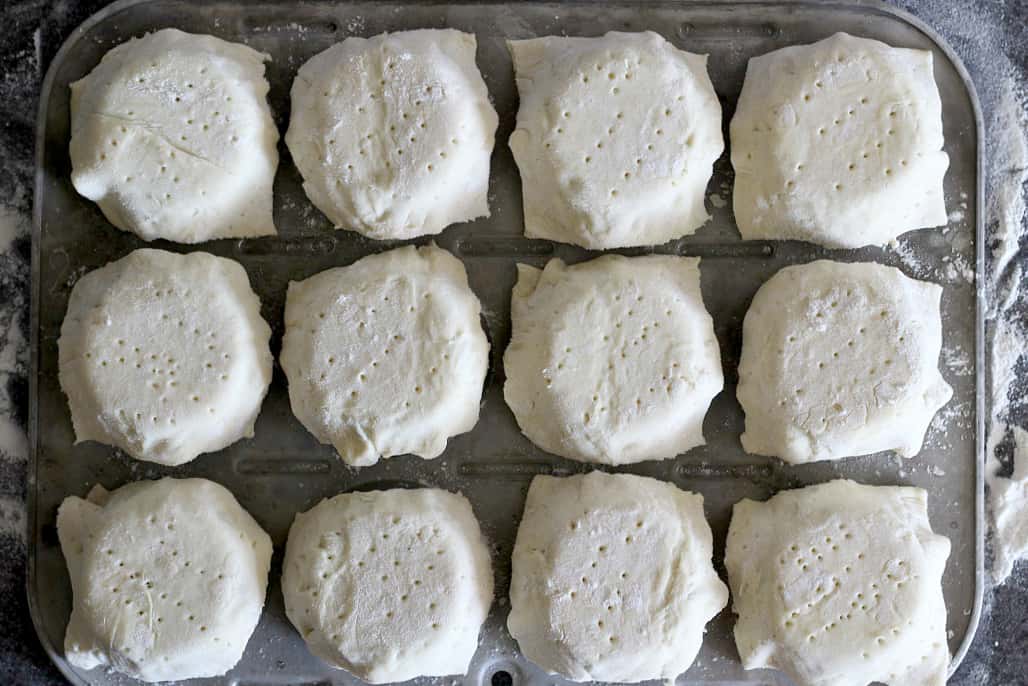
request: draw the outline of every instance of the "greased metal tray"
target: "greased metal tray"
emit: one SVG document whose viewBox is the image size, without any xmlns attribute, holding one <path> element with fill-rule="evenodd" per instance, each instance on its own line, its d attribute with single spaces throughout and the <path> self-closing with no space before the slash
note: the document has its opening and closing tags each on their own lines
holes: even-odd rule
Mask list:
<svg viewBox="0 0 1028 686">
<path fill-rule="evenodd" d="M 360 682 L 313 659 L 285 617 L 279 581 L 283 542 L 295 513 L 344 490 L 424 484 L 462 492 L 470 499 L 492 548 L 497 597 L 467 676 L 418 680 L 419 684 L 561 684 L 522 658 L 505 629 L 511 551 L 528 484 L 535 474 L 572 474 L 591 467 L 544 454 L 521 435 L 502 397 L 502 355 L 509 338 L 509 299 L 518 260 L 541 267 L 552 256 L 575 262 L 595 255 L 574 247 L 523 238 L 519 177 L 506 141 L 513 128 L 518 101 L 505 40 L 555 34 L 594 36 L 609 30 L 655 30 L 681 48 L 709 55 L 708 69 L 723 106 L 726 136 L 748 58 L 786 45 L 812 42 L 840 30 L 934 53 L 950 166 L 944 183 L 951 223 L 944 229 L 915 232 L 892 249 L 826 250 L 801 243 L 741 242 L 731 212 L 732 173 L 727 151 L 716 164 L 707 204 L 714 218 L 695 235 L 652 249 L 620 250 L 621 254 L 669 253 L 701 257 L 702 289 L 721 347 L 727 384 L 704 420 L 708 444 L 670 461 L 639 464 L 620 470 L 659 478 L 702 494 L 715 538 L 715 563 L 721 573 L 724 541 L 732 504 L 743 497 L 763 499 L 779 490 L 846 476 L 865 483 L 917 485 L 928 489 L 932 526 L 953 542 L 944 582 L 953 665 L 962 659 L 977 625 L 983 584 L 982 429 L 985 406 L 981 298 L 973 275 L 983 267 L 981 114 L 968 76 L 959 61 L 931 30 L 906 14 L 877 3 L 701 2 L 520 3 L 440 2 L 387 3 L 199 2 L 126 0 L 106 8 L 74 32 L 54 59 L 43 86 L 37 145 L 31 350 L 29 495 L 30 511 L 28 595 L 37 631 L 48 653 L 74 684 L 135 683 L 115 673 L 75 671 L 63 658 L 63 637 L 72 595 L 55 528 L 56 509 L 65 496 L 84 495 L 95 482 L 109 487 L 164 475 L 207 477 L 227 486 L 271 535 L 276 545 L 265 612 L 240 664 L 223 679 L 196 680 L 195 684 L 347 684 Z M 287 127 L 290 83 L 302 62 L 344 37 L 423 27 L 452 27 L 477 34 L 479 65 L 500 116 L 490 189 L 491 218 L 451 227 L 434 240 L 464 260 L 472 287 L 481 299 L 492 350 L 480 421 L 472 432 L 451 440 L 443 457 L 430 461 L 400 456 L 357 471 L 346 467 L 302 428 L 289 409 L 284 376 L 278 366 L 253 438 L 175 469 L 142 463 L 95 442 L 75 446 L 67 406 L 58 384 L 56 343 L 71 287 L 81 275 L 144 245 L 138 238 L 112 228 L 92 203 L 77 195 L 69 182 L 69 84 L 94 68 L 105 51 L 131 37 L 165 27 L 216 35 L 269 53 L 270 102 L 281 132 Z M 800 466 L 743 453 L 739 441 L 744 419 L 734 395 L 743 316 L 756 289 L 779 268 L 820 258 L 876 261 L 901 267 L 910 275 L 943 284 L 944 374 L 955 397 L 933 422 L 922 454 L 906 462 L 887 454 Z M 275 189 L 276 238 L 216 241 L 193 247 L 157 242 L 154 246 L 175 251 L 205 250 L 243 263 L 273 330 L 272 351 L 279 353 L 286 283 L 397 245 L 335 230 L 304 196 L 299 176 L 283 144 Z M 681 684 L 789 684 L 778 672 L 742 670 L 732 638 L 733 616 L 727 608 L 709 626 L 701 653 Z"/>
</svg>

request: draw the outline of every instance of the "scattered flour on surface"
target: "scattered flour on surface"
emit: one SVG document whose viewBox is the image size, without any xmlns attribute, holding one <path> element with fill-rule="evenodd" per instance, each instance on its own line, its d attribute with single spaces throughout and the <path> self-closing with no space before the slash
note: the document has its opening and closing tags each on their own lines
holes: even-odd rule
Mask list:
<svg viewBox="0 0 1028 686">
<path fill-rule="evenodd" d="M 945 270 L 944 274 L 947 280 L 952 281 L 962 280 L 968 283 L 974 283 L 975 277 L 975 269 L 965 257 L 956 253 L 943 259 L 945 266 Z"/>
<path fill-rule="evenodd" d="M 974 402 L 951 402 L 938 411 L 930 423 L 925 445 L 931 445 L 940 450 L 949 450 L 953 447 L 948 439 L 949 433 L 953 428 L 965 432 L 973 430 Z"/>
<path fill-rule="evenodd" d="M 16 538 L 20 543 L 24 544 L 26 539 L 26 508 L 23 499 L 6 496 L 0 496 L 0 536 L 8 536 Z"/>
<path fill-rule="evenodd" d="M 974 366 L 970 354 L 966 350 L 959 346 L 945 347 L 941 352 L 944 365 L 954 374 L 958 376 L 968 376 L 974 373 Z"/>
<path fill-rule="evenodd" d="M 23 462 L 27 460 L 28 452 L 27 435 L 15 420 L 16 410 L 7 391 L 11 377 L 25 375 L 28 364 L 28 346 L 24 333 L 19 325 L 19 315 L 28 305 L 27 297 L 15 295 L 5 302 L 0 302 L 0 460 Z M 21 259 L 12 252 L 14 242 L 29 235 L 30 220 L 27 214 L 19 209 L 29 207 L 29 191 L 24 185 L 15 183 L 9 196 L 0 201 L 0 268 Z"/>
<path fill-rule="evenodd" d="M 994 525 L 994 545 L 995 559 L 993 574 L 998 583 L 1002 583 L 1010 575 L 1017 560 L 1028 556 L 1028 432 L 1017 426 L 1012 426 L 1015 447 L 1014 460 L 1014 471 L 1010 478 L 994 478 L 990 480 L 990 503 Z"/>
<path fill-rule="evenodd" d="M 1010 393 L 1016 382 L 1016 369 L 1023 352 L 1024 333 L 1012 319 L 997 319 L 992 322 L 991 349 L 991 399 L 992 415 L 986 441 L 987 475 L 991 477 L 1000 470 L 1001 466 L 995 455 L 996 448 L 1002 441 L 1008 430 L 1010 408 Z"/>
<path fill-rule="evenodd" d="M 10 300 L 0 304 L 0 460 L 23 462 L 27 460 L 28 452 L 27 435 L 15 420 L 15 409 L 7 391 L 8 381 L 12 376 L 23 375 L 27 369 L 28 346 L 23 332 L 18 324 L 19 312 L 29 304 L 23 298 L 15 297 Z M 27 205 L 27 191 L 18 185 L 8 202 L 0 202 L 0 264 L 16 259 L 11 252 L 14 241 L 28 235 L 29 219 L 18 207 Z"/>
<path fill-rule="evenodd" d="M 350 34 L 363 34 L 365 31 L 365 21 L 363 16 L 358 15 L 358 16 L 353 17 L 346 23 L 346 31 Z"/>
<path fill-rule="evenodd" d="M 16 320 L 24 302 L 14 301 L 0 304 L 0 380 L 6 381 L 10 375 L 25 372 L 28 352 L 25 336 Z M 25 463 L 29 458 L 29 440 L 22 428 L 14 420 L 12 403 L 6 392 L 0 388 L 0 460 L 17 463 Z M 0 260 L 11 259 L 10 250 L 15 240 L 29 235 L 29 218 L 15 208 L 25 191 L 21 188 L 16 188 L 11 205 L 0 205 Z M 10 537 L 24 545 L 26 541 L 26 508 L 24 499 L 10 496 L 0 496 L 0 537 Z"/>
<path fill-rule="evenodd" d="M 29 447 L 26 432 L 5 414 L 0 414 L 0 458 L 12 461 L 23 462 L 27 460 Z"/>
<path fill-rule="evenodd" d="M 1024 93 L 1020 93 L 1012 82 L 1005 90 L 997 108 L 992 128 L 997 142 L 993 147 L 992 183 L 988 214 L 989 229 L 993 243 L 991 275 L 994 305 L 1000 301 L 1001 290 L 1009 277 L 1007 273 L 1019 250 L 1020 242 L 1025 230 L 1024 223 L 1028 210 L 1026 206 L 1025 185 L 1028 180 L 1028 120 Z M 1018 289 L 1015 283 L 1011 290 Z"/>
<path fill-rule="evenodd" d="M 0 333 L 0 377 L 5 378 L 24 370 L 27 346 L 18 323 L 14 303 L 8 303 L 2 314 L 6 321 L 2 322 L 3 329 Z M 27 460 L 29 448 L 26 432 L 14 421 L 10 399 L 5 397 L 0 415 L 0 459 L 15 462 L 23 462 Z M 26 538 L 26 507 L 23 498 L 0 496 L 0 536 L 13 537 L 24 545 Z M 28 219 L 12 205 L 0 205 L 0 260 L 10 251 L 15 240 L 28 234 Z M 19 188 L 12 199 L 16 201 L 23 191 Z"/>
<path fill-rule="evenodd" d="M 902 237 L 889 242 L 888 247 L 894 253 L 905 270 L 912 277 L 924 280 L 937 281 L 975 283 L 975 266 L 960 252 L 971 246 L 968 237 L 973 230 L 969 227 L 961 227 L 953 235 L 951 243 L 951 252 L 941 258 L 942 266 L 936 266 L 936 256 L 922 256 L 911 239 Z M 952 228 L 947 228 L 945 232 L 950 232 Z"/>
<path fill-rule="evenodd" d="M 21 328 L 16 324 L 14 313 L 10 312 L 10 321 L 3 321 L 5 327 L 0 334 L 0 375 L 11 374 L 22 370 L 27 362 L 27 343 Z"/>
<path fill-rule="evenodd" d="M 5 253 L 10 249 L 15 239 L 28 234 L 28 228 L 26 218 L 20 213 L 11 207 L 0 206 L 0 254 Z"/>
<path fill-rule="evenodd" d="M 1022 266 L 1019 257 L 1028 219 L 1026 203 L 1026 185 L 1028 181 L 1028 105 L 1025 94 L 1011 77 L 1005 88 L 995 112 L 991 128 L 995 143 L 992 150 L 991 191 L 988 212 L 988 225 L 992 242 L 990 278 L 986 284 L 988 291 L 988 315 L 991 327 L 991 353 L 992 415 L 988 426 L 986 479 L 989 486 L 989 503 L 994 525 L 993 548 L 995 563 L 992 573 L 997 584 L 1002 584 L 1010 574 L 1017 559 L 1028 555 L 1028 432 L 1012 423 L 1012 395 L 1020 399 L 1023 389 L 1017 387 L 1017 369 L 1028 341 L 1024 325 L 1017 315 L 1028 300 L 1028 291 L 1021 286 Z M 1001 466 L 995 451 L 1008 436 L 1012 437 L 1014 463 L 1011 478 L 999 477 Z"/>
<path fill-rule="evenodd" d="M 911 277 L 923 279 L 928 276 L 928 265 L 916 253 L 910 243 L 906 240 L 899 238 L 889 242 L 888 246 L 896 255 Z"/>
</svg>

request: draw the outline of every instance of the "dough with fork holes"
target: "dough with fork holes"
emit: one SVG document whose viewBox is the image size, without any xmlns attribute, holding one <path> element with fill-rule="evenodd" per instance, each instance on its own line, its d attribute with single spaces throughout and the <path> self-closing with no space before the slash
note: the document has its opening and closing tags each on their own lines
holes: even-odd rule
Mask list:
<svg viewBox="0 0 1028 686">
<path fill-rule="evenodd" d="M 272 187 L 278 162 L 277 143 L 279 136 L 266 99 L 270 87 L 264 76 L 264 63 L 269 57 L 243 45 L 169 28 L 128 41 L 110 50 L 92 72 L 71 86 L 71 140 L 72 182 L 79 193 L 96 202 L 111 223 L 146 240 L 165 239 L 183 243 L 274 234 Z"/>
<path fill-rule="evenodd" d="M 433 245 L 419 248 L 409 246 L 369 256 L 348 266 L 328 270 L 289 285 L 285 313 L 286 328 L 280 361 L 288 379 L 290 400 L 294 414 L 319 441 L 333 445 L 343 461 L 352 466 L 369 466 L 384 457 L 411 453 L 427 459 L 441 455 L 450 437 L 472 430 L 478 419 L 483 384 L 488 366 L 489 344 L 480 324 L 480 303 L 469 287 L 463 264 L 448 252 Z"/>
<path fill-rule="evenodd" d="M 57 530 L 72 585 L 73 607 L 64 642 L 66 659 L 83 671 L 103 666 L 145 682 L 164 682 L 223 675 L 237 664 L 260 618 L 265 598 L 272 547 L 270 538 L 225 488 L 205 479 L 168 479 L 134 482 L 110 492 L 96 485 L 87 498 L 67 497 L 58 509 Z"/>
<path fill-rule="evenodd" d="M 736 643 L 745 669 L 774 668 L 785 672 L 800 686 L 864 686 L 875 681 L 894 686 L 944 686 L 949 662 L 946 613 L 941 582 L 950 548 L 949 540 L 932 532 L 927 513 L 927 493 L 920 488 L 867 486 L 843 479 L 779 493 L 765 503 L 744 499 L 735 505 L 727 538 L 726 563 L 732 590 L 734 612 L 739 616 L 735 629 Z"/>
<path fill-rule="evenodd" d="M 514 549 L 508 627 L 525 656 L 548 671 L 575 681 L 632 682 L 660 679 L 670 682 L 689 667 L 700 649 L 705 624 L 725 607 L 729 593 L 712 566 L 712 535 L 703 514 L 703 498 L 654 479 L 631 475 L 596 472 L 564 478 L 537 476 L 532 481 Z"/>
<path fill-rule="evenodd" d="M 58 343 L 60 384 L 68 399 L 76 442 L 96 441 L 118 447 L 135 459 L 178 466 L 204 453 L 218 451 L 254 433 L 254 425 L 271 380 L 270 329 L 260 315 L 260 304 L 240 263 L 201 252 L 182 254 L 141 248 L 80 278 L 73 288 Z"/>
<path fill-rule="evenodd" d="M 308 60 L 301 68 L 292 86 L 292 119 L 285 139 L 303 178 L 306 195 L 338 228 L 349 229 L 375 239 L 404 239 L 439 233 L 449 225 L 489 215 L 488 192 L 490 161 L 498 119 L 475 61 L 476 36 L 458 30 L 425 30 L 381 34 L 372 38 L 350 37 Z"/>
<path fill-rule="evenodd" d="M 829 460 L 890 450 L 909 458 L 920 452 L 924 437 L 936 412 L 951 399 L 952 391 L 937 368 L 943 339 L 940 312 L 941 286 L 909 278 L 896 268 L 870 263 L 844 263 L 820 260 L 808 264 L 785 267 L 760 287 L 745 316 L 737 395 L 747 418 L 741 441 L 746 452 L 776 456 L 790 463 Z"/>
<path fill-rule="evenodd" d="M 730 126 L 732 163 L 736 175 L 732 203 L 743 239 L 804 240 L 837 249 L 884 244 L 911 230 L 947 224 L 942 182 L 949 160 L 943 149 L 942 106 L 929 51 L 894 48 L 880 42 L 839 33 L 811 45 L 791 46 L 750 59 L 737 109 Z"/>
<path fill-rule="evenodd" d="M 706 57 L 677 49 L 656 33 L 611 32 L 596 38 L 554 36 L 508 42 L 515 66 L 520 103 L 516 127 L 508 141 L 521 173 L 526 235 L 598 249 L 660 244 L 692 233 L 708 219 L 703 197 L 715 162 L 723 151 L 720 104 L 706 71 Z"/>
<path fill-rule="evenodd" d="M 503 394 L 524 434 L 545 451 L 571 459 L 608 464 L 623 464 L 673 457 L 705 442 L 701 427 L 711 401 L 723 388 L 721 359 L 712 321 L 701 299 L 698 259 L 673 256 L 626 257 L 611 255 L 570 266 L 555 258 L 542 270 L 518 264 L 518 280 L 512 295 L 512 338 L 503 358 L 507 378 Z"/>
<path fill-rule="evenodd" d="M 287 615 L 317 657 L 370 683 L 400 682 L 423 676 L 441 676 L 465 673 L 478 646 L 479 631 L 492 603 L 493 583 L 489 553 L 468 501 L 463 496 L 436 489 L 396 490 L 346 493 L 324 500 L 309 511 L 298 514 L 290 530 L 283 567 L 282 585 Z"/>
</svg>

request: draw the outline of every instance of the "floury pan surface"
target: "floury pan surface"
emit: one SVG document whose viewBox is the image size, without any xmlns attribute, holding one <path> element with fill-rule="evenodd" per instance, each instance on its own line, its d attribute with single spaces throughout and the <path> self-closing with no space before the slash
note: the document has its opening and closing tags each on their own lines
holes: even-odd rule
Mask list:
<svg viewBox="0 0 1028 686">
<path fill-rule="evenodd" d="M 950 648 L 959 662 L 977 622 L 982 586 L 981 418 L 986 415 L 978 291 L 967 271 L 981 262 L 980 115 L 963 69 L 927 28 L 891 9 L 871 4 L 827 4 L 624 2 L 597 6 L 583 3 L 255 4 L 158 1 L 116 3 L 74 32 L 51 66 L 41 97 L 33 260 L 29 593 L 38 630 L 46 648 L 74 683 L 127 684 L 133 680 L 106 672 L 77 673 L 61 657 L 72 596 L 55 529 L 56 506 L 68 495 L 84 496 L 95 482 L 113 488 L 134 480 L 170 475 L 207 477 L 227 486 L 271 535 L 276 545 L 267 605 L 242 661 L 227 678 L 190 682 L 254 684 L 359 684 L 347 673 L 330 669 L 311 656 L 284 614 L 279 581 L 282 546 L 294 514 L 337 492 L 424 484 L 462 492 L 470 499 L 491 545 L 497 597 L 468 676 L 422 682 L 488 684 L 497 671 L 509 672 L 515 684 L 560 683 L 523 659 L 504 627 L 513 541 L 530 478 L 537 473 L 570 474 L 590 467 L 544 454 L 522 436 L 503 400 L 501 358 L 510 336 L 510 294 L 518 261 L 541 267 L 553 256 L 574 263 L 595 255 L 574 247 L 523 238 L 520 180 L 506 141 L 513 129 L 518 102 L 506 40 L 556 34 L 595 36 L 610 30 L 656 30 L 682 49 L 709 54 L 708 70 L 722 103 L 726 132 L 749 57 L 788 45 L 812 42 L 841 31 L 934 52 L 950 166 L 944 185 L 948 210 L 963 209 L 946 228 L 916 232 L 901 241 L 902 249 L 826 250 L 801 243 L 741 242 L 730 209 L 732 175 L 727 150 L 715 166 L 708 206 L 713 218 L 697 234 L 656 248 L 614 251 L 630 255 L 654 252 L 699 256 L 704 301 L 713 317 L 726 375 L 725 389 L 714 401 L 704 423 L 707 445 L 670 461 L 645 463 L 618 470 L 656 477 L 702 494 L 715 539 L 715 562 L 720 570 L 731 504 L 744 497 L 763 499 L 779 490 L 846 476 L 865 483 L 915 485 L 928 489 L 932 526 L 953 542 L 943 586 L 949 614 Z M 144 245 L 137 237 L 113 229 L 93 204 L 76 194 L 70 183 L 68 85 L 89 72 L 107 50 L 133 36 L 164 27 L 214 35 L 268 52 L 269 99 L 281 132 L 287 127 L 291 81 L 303 61 L 347 36 L 417 28 L 455 28 L 477 34 L 478 62 L 500 118 L 489 189 L 492 217 L 450 227 L 435 241 L 461 258 L 484 309 L 484 324 L 493 347 L 480 420 L 474 431 L 451 440 L 443 457 L 429 462 L 406 455 L 359 470 L 348 469 L 301 427 L 290 411 L 284 376 L 278 367 L 253 438 L 175 469 L 138 462 L 95 442 L 75 446 L 67 405 L 57 380 L 57 337 L 75 279 Z M 933 423 L 921 454 L 906 462 L 887 454 L 800 466 L 743 453 L 739 441 L 744 421 L 734 392 L 743 317 L 756 289 L 781 267 L 821 258 L 878 261 L 943 285 L 943 374 L 955 395 Z M 273 331 L 272 352 L 279 354 L 286 284 L 397 245 L 370 241 L 350 232 L 335 232 L 306 199 L 295 167 L 281 144 L 282 158 L 275 186 L 277 237 L 218 241 L 191 247 L 157 242 L 152 246 L 182 252 L 197 248 L 237 260 L 245 267 Z M 726 684 L 788 684 L 777 672 L 744 672 L 732 640 L 733 615 L 727 608 L 709 626 L 700 655 L 682 683 Z"/>
</svg>

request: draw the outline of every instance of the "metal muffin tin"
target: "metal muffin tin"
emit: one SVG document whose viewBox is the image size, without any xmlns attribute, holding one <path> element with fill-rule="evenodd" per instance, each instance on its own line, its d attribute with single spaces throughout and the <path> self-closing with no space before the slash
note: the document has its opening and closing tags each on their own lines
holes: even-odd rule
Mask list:
<svg viewBox="0 0 1028 686">
<path fill-rule="evenodd" d="M 303 3 L 283 2 L 126 0 L 104 9 L 73 32 L 55 58 L 43 85 L 37 139 L 31 334 L 28 596 L 39 637 L 55 663 L 76 684 L 127 684 L 135 681 L 103 670 L 81 673 L 63 659 L 63 637 L 71 605 L 70 585 L 54 527 L 57 507 L 69 494 L 83 496 L 97 481 L 109 488 L 166 475 L 206 477 L 227 486 L 270 534 L 277 545 L 265 611 L 240 664 L 223 679 L 196 680 L 195 684 L 351 684 L 359 681 L 314 659 L 285 617 L 279 581 L 283 543 L 294 514 L 344 490 L 423 485 L 460 491 L 470 499 L 492 548 L 497 597 L 467 676 L 416 681 L 426 684 L 563 684 L 523 659 L 505 629 L 511 551 L 528 484 L 535 474 L 573 474 L 592 467 L 544 454 L 521 435 L 502 397 L 502 354 L 510 337 L 509 302 L 518 261 L 540 266 L 555 256 L 573 263 L 596 255 L 580 248 L 524 238 L 519 177 L 506 141 L 514 126 L 518 100 L 505 40 L 557 34 L 595 36 L 610 30 L 657 31 L 681 48 L 709 55 L 708 69 L 723 106 L 726 133 L 749 57 L 788 45 L 813 42 L 840 30 L 934 53 L 950 166 L 944 183 L 948 209 L 955 211 L 947 228 L 910 233 L 900 249 L 828 250 L 796 242 L 742 242 L 732 220 L 728 152 L 718 161 L 708 192 L 720 196 L 707 203 L 714 218 L 695 235 L 654 248 L 615 251 L 624 254 L 665 253 L 700 256 L 704 300 L 714 319 L 726 376 L 725 390 L 714 401 L 703 425 L 708 444 L 673 460 L 633 465 L 619 471 L 648 475 L 702 493 L 715 538 L 715 562 L 719 569 L 732 504 L 744 497 L 762 499 L 779 490 L 845 477 L 866 483 L 915 485 L 928 489 L 932 527 L 953 541 L 944 586 L 954 667 L 965 654 L 978 621 L 983 583 L 983 419 L 985 415 L 982 292 L 969 270 L 983 273 L 982 128 L 979 106 L 966 70 L 933 31 L 908 15 L 875 2 L 519 2 Z M 108 224 L 95 205 L 76 194 L 69 181 L 69 84 L 89 72 L 108 49 L 136 35 L 166 27 L 214 35 L 268 52 L 269 99 L 281 132 L 287 127 L 291 81 L 303 61 L 347 36 L 417 28 L 452 27 L 477 34 L 479 64 L 500 118 L 490 189 L 491 218 L 451 227 L 435 240 L 462 260 L 484 308 L 484 323 L 493 347 L 480 420 L 474 431 L 451 440 L 443 457 L 430 461 L 404 456 L 358 470 L 348 468 L 304 430 L 290 412 L 283 373 L 277 368 L 253 438 L 175 469 L 138 462 L 107 446 L 91 443 L 74 446 L 67 404 L 58 384 L 56 343 L 71 287 L 78 277 L 145 244 Z M 779 268 L 824 257 L 842 260 L 874 260 L 945 285 L 942 301 L 944 337 L 943 374 L 955 392 L 933 425 L 922 453 L 908 462 L 886 454 L 798 466 L 743 453 L 739 441 L 744 419 L 734 394 L 743 316 L 756 289 Z M 286 283 L 397 245 L 335 230 L 304 196 L 299 176 L 283 144 L 282 159 L 274 188 L 278 237 L 216 241 L 192 247 L 156 241 L 153 246 L 180 252 L 203 250 L 240 261 L 246 269 L 273 330 L 272 351 L 279 353 Z M 742 670 L 732 638 L 733 617 L 727 608 L 709 625 L 701 653 L 680 684 L 789 684 L 779 672 Z"/>
</svg>

